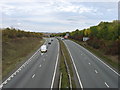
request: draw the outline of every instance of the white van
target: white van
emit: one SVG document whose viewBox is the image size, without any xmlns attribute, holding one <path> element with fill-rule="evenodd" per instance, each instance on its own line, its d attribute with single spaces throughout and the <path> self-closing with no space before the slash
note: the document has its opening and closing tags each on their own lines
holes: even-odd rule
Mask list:
<svg viewBox="0 0 120 90">
<path fill-rule="evenodd" d="M 42 45 L 40 49 L 41 52 L 43 53 L 47 52 L 47 46 L 46 45 Z"/>
</svg>

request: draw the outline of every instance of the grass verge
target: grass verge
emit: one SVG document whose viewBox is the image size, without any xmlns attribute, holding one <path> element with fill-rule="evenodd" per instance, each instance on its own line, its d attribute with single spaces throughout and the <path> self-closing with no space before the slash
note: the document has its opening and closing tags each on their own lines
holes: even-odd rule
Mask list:
<svg viewBox="0 0 120 90">
<path fill-rule="evenodd" d="M 39 38 L 35 38 L 31 37 L 32 38 L 28 37 L 30 38 L 24 37 L 26 38 L 19 38 L 7 40 L 7 42 L 3 41 L 5 42 L 2 42 L 2 75 L 3 79 L 5 77 L 12 71 L 21 63 L 29 58 L 33 53 L 34 52 L 44 43 L 44 40 Z"/>
<path fill-rule="evenodd" d="M 64 57 L 62 51 L 62 43 L 59 39 L 60 45 L 60 50 L 59 54 L 60 64 L 60 73 L 62 73 L 61 86 L 61 88 L 69 88 L 69 81 L 67 71 L 65 64 Z"/>
<path fill-rule="evenodd" d="M 70 72 L 70 76 L 71 76 L 72 88 L 76 88 L 75 81 L 74 81 L 74 74 L 73 74 L 73 70 L 72 70 L 72 62 L 71 62 L 71 59 L 69 53 L 64 43 L 63 43 L 63 41 L 59 40 L 60 43 L 60 70 L 61 71 L 63 76 L 62 76 L 62 81 L 61 82 L 62 82 L 62 87 L 61 88 L 65 88 L 68 87 L 69 88 L 71 86 L 69 84 L 68 72 L 67 72 L 67 69 L 65 65 L 65 60 L 64 60 L 64 56 L 65 56 L 66 61 Z M 64 56 L 63 56 L 63 53 L 64 53 Z M 64 52 L 62 53 L 62 52 Z"/>
<path fill-rule="evenodd" d="M 120 63 L 118 62 L 116 62 L 118 60 L 114 61 L 116 60 L 112 60 L 111 58 L 108 58 L 110 57 L 101 52 L 89 46 L 84 42 L 80 42 L 76 40 L 72 39 L 69 39 L 77 43 L 85 48 L 94 54 L 102 60 L 106 62 L 106 63 L 110 65 L 117 70 L 120 70 Z"/>
</svg>

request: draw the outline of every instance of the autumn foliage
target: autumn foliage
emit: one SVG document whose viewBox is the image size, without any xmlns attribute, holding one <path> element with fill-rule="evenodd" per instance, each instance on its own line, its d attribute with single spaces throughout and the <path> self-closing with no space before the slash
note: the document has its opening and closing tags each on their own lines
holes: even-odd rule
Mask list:
<svg viewBox="0 0 120 90">
<path fill-rule="evenodd" d="M 117 20 L 116 20 L 112 22 L 102 22 L 97 25 L 98 26 L 93 26 L 87 29 L 82 30 L 78 30 L 78 29 L 72 32 L 70 32 L 70 34 L 69 38 L 76 39 L 74 40 L 82 41 L 83 36 L 84 37 L 88 37 L 90 38 L 87 42 L 86 40 L 87 45 L 88 45 L 103 52 L 104 54 L 111 55 L 117 55 L 119 54 L 120 38 L 120 22 Z"/>
<path fill-rule="evenodd" d="M 27 37 L 33 37 L 42 38 L 42 33 L 30 32 L 28 31 L 18 30 L 14 28 L 4 28 L 6 29 L 2 29 L 2 33 L 3 41 L 6 41 L 10 39 L 22 38 Z"/>
</svg>

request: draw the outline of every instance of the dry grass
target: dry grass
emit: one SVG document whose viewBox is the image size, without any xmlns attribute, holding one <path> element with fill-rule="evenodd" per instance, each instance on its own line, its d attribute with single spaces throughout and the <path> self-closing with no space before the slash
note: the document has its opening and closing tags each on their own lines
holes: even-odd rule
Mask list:
<svg viewBox="0 0 120 90">
<path fill-rule="evenodd" d="M 36 50 L 37 50 L 40 45 L 44 42 L 42 39 L 38 38 L 17 38 L 15 39 L 11 39 L 6 42 L 4 42 L 6 41 L 2 42 L 2 72 L 3 70 L 2 75 L 4 77 L 8 75 L 8 73 L 10 73 L 21 61 L 26 60 L 26 57 L 32 53 Z"/>
</svg>

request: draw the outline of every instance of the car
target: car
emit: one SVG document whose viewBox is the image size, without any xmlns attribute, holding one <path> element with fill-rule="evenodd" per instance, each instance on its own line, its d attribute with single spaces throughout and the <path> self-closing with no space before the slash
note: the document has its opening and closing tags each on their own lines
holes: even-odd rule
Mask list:
<svg viewBox="0 0 120 90">
<path fill-rule="evenodd" d="M 64 38 L 61 38 L 61 40 L 64 40 Z"/>
<path fill-rule="evenodd" d="M 50 40 L 48 43 L 49 44 L 51 44 Z"/>
<path fill-rule="evenodd" d="M 53 39 L 50 40 L 53 41 Z"/>
<path fill-rule="evenodd" d="M 42 45 L 40 49 L 41 52 L 43 53 L 47 52 L 47 46 L 46 45 Z"/>
</svg>

